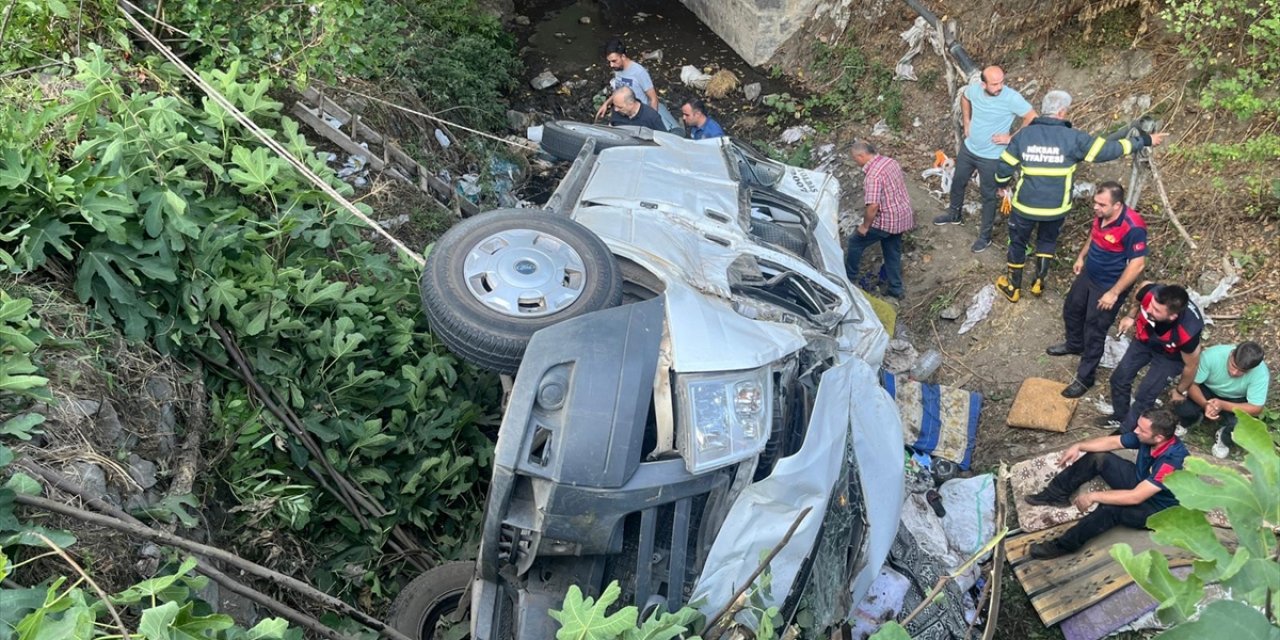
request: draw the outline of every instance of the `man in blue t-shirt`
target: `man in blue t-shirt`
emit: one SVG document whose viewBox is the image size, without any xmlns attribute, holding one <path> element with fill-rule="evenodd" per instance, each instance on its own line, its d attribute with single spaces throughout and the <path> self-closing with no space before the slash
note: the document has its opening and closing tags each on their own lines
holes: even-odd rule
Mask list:
<svg viewBox="0 0 1280 640">
<path fill-rule="evenodd" d="M 990 244 L 996 207 L 997 193 L 995 173 L 1000 156 L 1011 138 L 1010 130 L 1015 118 L 1021 118 L 1024 127 L 1038 115 L 1030 103 L 1015 90 L 1004 85 L 1005 75 L 999 66 L 989 66 L 981 72 L 979 81 L 969 85 L 961 96 L 961 111 L 965 137 L 959 148 L 951 187 L 949 212 L 934 219 L 934 225 L 962 223 L 964 195 L 973 173 L 978 172 L 982 200 L 981 221 L 978 237 L 970 249 L 976 253 L 985 250 Z"/>
<path fill-rule="evenodd" d="M 612 38 L 605 44 L 605 55 L 608 65 L 615 73 L 610 82 L 609 89 L 611 94 L 624 87 L 631 89 L 636 97 L 656 111 L 659 105 L 658 95 L 650 75 L 642 65 L 630 59 L 625 46 L 619 38 Z M 611 104 L 611 100 L 606 100 L 599 108 L 596 115 L 597 120 L 603 116 Z M 665 127 L 660 127 L 656 130 L 665 130 Z"/>
<path fill-rule="evenodd" d="M 1096 371 L 1104 351 L 1106 335 L 1134 284 L 1144 269 L 1147 250 L 1147 230 L 1141 216 L 1124 204 L 1125 190 L 1118 182 L 1108 181 L 1100 184 L 1094 197 L 1094 217 L 1089 240 L 1081 250 L 1073 267 L 1076 277 L 1064 302 L 1063 311 L 1066 341 L 1046 348 L 1046 353 L 1051 356 L 1078 354 L 1081 358 L 1074 381 L 1061 393 L 1066 398 L 1082 397 L 1094 385 Z"/>
<path fill-rule="evenodd" d="M 681 108 L 681 117 L 688 130 L 690 139 L 699 140 L 722 137 L 726 135 L 721 126 L 713 119 L 707 115 L 705 103 L 700 98 L 692 97 L 685 101 Z"/>
<path fill-rule="evenodd" d="M 1163 483 L 1170 473 L 1182 468 L 1189 451 L 1175 434 L 1178 421 L 1168 409 L 1157 409 L 1141 415 L 1134 431 L 1122 435 L 1098 437 L 1071 446 L 1059 459 L 1058 465 L 1067 467 L 1055 476 L 1044 491 L 1024 497 L 1027 504 L 1065 507 L 1073 505 L 1086 516 L 1056 539 L 1030 546 L 1030 555 L 1037 559 L 1048 559 L 1075 552 L 1093 538 L 1119 525 L 1145 529 L 1147 519 L 1159 511 L 1178 504 L 1178 500 Z M 1095 477 L 1101 477 L 1111 489 L 1105 491 L 1081 493 L 1072 499 L 1071 494 Z M 1136 462 L 1131 462 L 1111 452 L 1122 448 L 1138 450 Z"/>
</svg>

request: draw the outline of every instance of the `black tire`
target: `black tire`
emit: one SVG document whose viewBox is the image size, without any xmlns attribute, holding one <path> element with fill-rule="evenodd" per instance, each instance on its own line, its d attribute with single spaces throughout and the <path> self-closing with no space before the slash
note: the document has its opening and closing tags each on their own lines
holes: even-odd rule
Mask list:
<svg viewBox="0 0 1280 640">
<path fill-rule="evenodd" d="M 594 138 L 596 142 L 596 151 L 617 147 L 646 145 L 651 143 L 637 136 L 637 129 L 618 128 L 570 121 L 553 121 L 545 124 L 541 141 L 542 150 L 561 160 L 573 161 L 588 138 Z"/>
<path fill-rule="evenodd" d="M 434 640 L 437 630 L 443 630 L 442 623 L 448 623 L 446 616 L 455 613 L 460 605 L 467 605 L 461 601 L 474 577 L 474 562 L 452 562 L 432 569 L 420 575 L 406 585 L 392 604 L 388 624 L 410 638 L 416 640 Z M 468 624 L 465 619 L 458 624 Z"/>
<path fill-rule="evenodd" d="M 751 221 L 751 235 L 768 244 L 773 245 L 800 256 L 805 256 L 808 244 L 804 236 L 800 231 L 788 228 L 779 224 L 762 220 L 752 220 Z"/>
<path fill-rule="evenodd" d="M 437 241 L 427 260 L 420 284 L 423 307 L 434 334 L 456 355 L 478 366 L 501 373 L 515 374 L 529 340 L 536 331 L 561 321 L 620 304 L 623 290 L 620 268 L 604 242 L 584 226 L 565 217 L 519 209 L 490 211 L 456 224 Z M 552 293 L 541 299 L 546 304 L 525 304 L 525 292 L 543 292 L 538 286 L 552 287 Z M 491 271 L 467 264 L 467 260 L 491 259 L 510 268 Z M 517 301 L 497 295 L 498 290 L 523 288 Z M 517 242 L 535 237 L 541 245 L 524 247 Z M 532 284 L 509 282 L 523 278 L 544 280 Z M 574 262 L 562 268 L 556 261 L 565 258 Z M 483 291 L 493 293 L 488 303 L 480 298 Z M 501 309 L 493 303 L 503 303 L 516 309 Z"/>
</svg>

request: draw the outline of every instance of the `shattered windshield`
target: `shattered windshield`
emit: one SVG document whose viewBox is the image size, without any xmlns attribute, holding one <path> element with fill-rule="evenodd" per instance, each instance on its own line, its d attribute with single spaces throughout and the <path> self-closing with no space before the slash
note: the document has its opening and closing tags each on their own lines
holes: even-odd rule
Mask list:
<svg viewBox="0 0 1280 640">
<path fill-rule="evenodd" d="M 754 187 L 771 187 L 779 182 L 784 175 L 785 167 L 777 162 L 769 159 L 743 143 L 733 139 L 732 144 L 725 147 L 730 158 L 730 164 L 735 167 L 740 181 Z"/>
</svg>

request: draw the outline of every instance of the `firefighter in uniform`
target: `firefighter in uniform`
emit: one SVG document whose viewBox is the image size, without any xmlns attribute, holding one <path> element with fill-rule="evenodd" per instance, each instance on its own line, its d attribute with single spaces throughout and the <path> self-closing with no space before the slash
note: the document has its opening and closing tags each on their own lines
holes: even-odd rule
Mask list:
<svg viewBox="0 0 1280 640">
<path fill-rule="evenodd" d="M 996 183 L 1006 188 L 1017 170 L 1021 172 L 1014 188 L 1009 226 L 1008 274 L 998 278 L 996 284 L 999 291 L 1012 302 L 1019 301 L 1028 242 L 1033 228 L 1037 228 L 1035 248 L 1037 265 L 1030 292 L 1038 296 L 1043 292 L 1045 278 L 1056 247 L 1056 242 L 1065 217 L 1070 210 L 1074 174 L 1080 162 L 1103 162 L 1119 158 L 1147 147 L 1159 145 L 1168 134 L 1162 133 L 1150 135 L 1140 131 L 1141 139 L 1133 140 L 1126 138 L 1110 141 L 1072 128 L 1065 117 L 1072 98 L 1066 91 L 1055 90 L 1047 93 L 1042 102 L 1041 116 L 1015 134 L 1002 155 L 996 170 Z"/>
</svg>

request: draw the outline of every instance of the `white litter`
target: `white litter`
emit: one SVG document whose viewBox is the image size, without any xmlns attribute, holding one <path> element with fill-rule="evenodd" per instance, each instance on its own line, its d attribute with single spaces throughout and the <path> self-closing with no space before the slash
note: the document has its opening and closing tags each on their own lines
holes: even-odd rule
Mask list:
<svg viewBox="0 0 1280 640">
<path fill-rule="evenodd" d="M 965 334 L 979 322 L 987 317 L 990 312 L 996 296 L 996 287 L 992 284 L 988 284 L 973 296 L 970 304 L 966 311 L 966 317 L 957 333 L 961 335 Z"/>
<path fill-rule="evenodd" d="M 536 90 L 544 90 L 553 86 L 559 83 L 558 79 L 551 71 L 544 71 L 533 78 L 530 82 L 531 87 Z"/>
<path fill-rule="evenodd" d="M 993 474 L 983 474 L 974 477 L 947 481 L 939 489 L 945 510 L 944 527 L 949 544 L 954 551 L 967 558 L 979 550 L 995 533 L 995 480 Z"/>
<path fill-rule="evenodd" d="M 664 56 L 663 49 L 657 49 L 646 53 L 644 53 L 641 57 L 642 60 L 653 60 L 660 63 Z"/>
<path fill-rule="evenodd" d="M 1104 348 L 1104 352 L 1099 366 L 1110 369 L 1114 369 L 1119 363 L 1130 343 L 1130 337 L 1122 335 L 1118 337 L 1107 334 Z"/>
<path fill-rule="evenodd" d="M 448 149 L 451 144 L 451 141 L 445 133 L 440 129 L 438 128 L 434 130 L 434 134 L 435 138 L 442 148 Z"/>
<path fill-rule="evenodd" d="M 780 141 L 786 144 L 795 144 L 801 140 L 811 136 L 815 133 L 815 129 L 807 125 L 801 125 L 789 128 L 783 131 L 780 137 Z"/>
<path fill-rule="evenodd" d="M 1188 290 L 1189 297 L 1203 313 L 1209 306 L 1221 301 L 1227 297 L 1231 288 L 1240 281 L 1240 277 L 1234 268 L 1230 263 L 1229 258 L 1224 260 L 1224 264 L 1227 268 L 1227 275 L 1222 277 L 1208 294 L 1201 294 L 1192 290 Z M 1204 314 L 1204 323 L 1213 324 L 1213 320 Z"/>
<path fill-rule="evenodd" d="M 705 90 L 712 77 L 710 74 L 703 73 L 700 69 L 692 65 L 684 65 L 681 69 L 680 77 L 682 82 L 686 85 L 699 90 Z"/>
<path fill-rule="evenodd" d="M 536 143 L 540 143 L 542 139 L 544 130 L 543 125 L 538 125 L 534 126 L 527 127 L 526 138 L 529 140 Z"/>
<path fill-rule="evenodd" d="M 951 186 L 953 181 L 955 168 L 955 160 L 946 156 L 941 166 L 931 168 L 926 170 L 921 173 L 921 178 L 926 180 L 935 176 L 940 179 L 940 190 L 941 194 L 949 194 L 951 190 Z"/>
<path fill-rule="evenodd" d="M 1090 182 L 1077 182 L 1073 185 L 1072 192 L 1072 198 L 1078 200 L 1092 197 L 1096 192 L 1096 188 L 1094 184 Z"/>
<path fill-rule="evenodd" d="M 891 129 L 884 119 L 882 119 L 873 124 L 872 136 L 879 137 L 887 135 L 891 133 Z"/>
<path fill-rule="evenodd" d="M 882 365 L 888 372 L 897 375 L 909 371 L 914 365 L 918 357 L 918 352 L 912 344 L 906 340 L 900 339 L 894 339 L 889 342 Z"/>
<path fill-rule="evenodd" d="M 887 567 L 882 567 L 880 573 L 872 583 L 863 601 L 855 610 L 852 622 L 852 639 L 862 640 L 875 633 L 885 621 L 898 618 L 903 611 L 905 595 L 910 588 L 910 579 Z"/>
<path fill-rule="evenodd" d="M 926 40 L 939 55 L 943 56 L 943 39 L 940 31 L 936 29 L 926 20 L 922 17 L 917 17 L 912 27 L 899 36 L 908 43 L 909 49 L 897 63 L 895 69 L 895 80 L 917 80 L 911 61 L 921 52 Z"/>
</svg>

